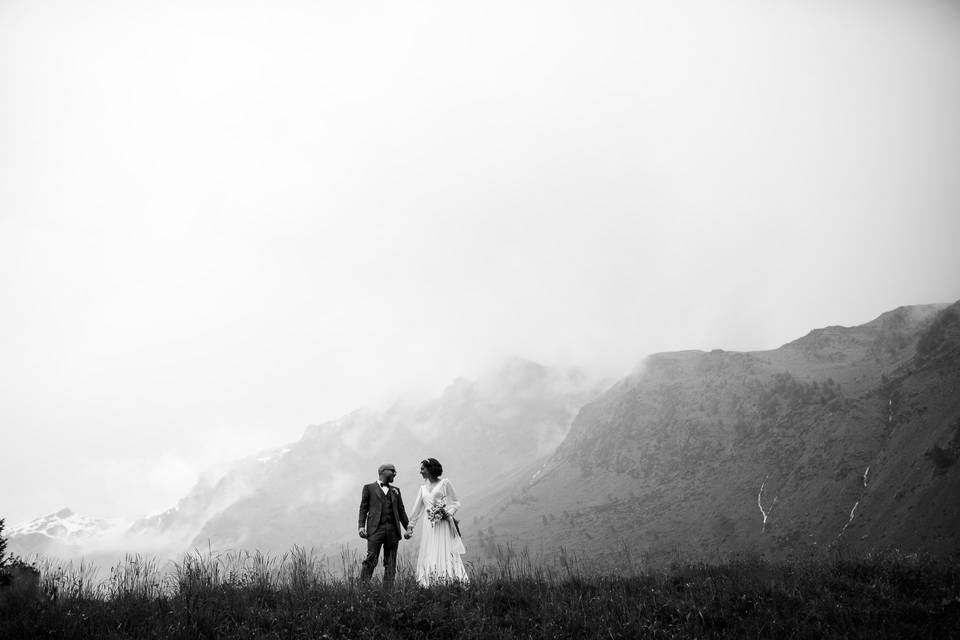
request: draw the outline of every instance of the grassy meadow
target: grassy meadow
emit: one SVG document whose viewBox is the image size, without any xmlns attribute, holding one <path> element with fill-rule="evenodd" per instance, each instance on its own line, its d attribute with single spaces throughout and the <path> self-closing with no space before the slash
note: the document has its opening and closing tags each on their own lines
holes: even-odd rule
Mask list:
<svg viewBox="0 0 960 640">
<path fill-rule="evenodd" d="M 416 586 L 409 557 L 401 562 L 395 591 L 385 595 L 376 581 L 370 586 L 355 583 L 360 558 L 350 551 L 333 558 L 297 547 L 280 556 L 243 552 L 197 552 L 171 564 L 133 555 L 104 574 L 87 564 L 34 559 L 40 574 L 39 590 L 23 592 L 8 590 L 0 596 L 0 639 L 55 638 L 533 638 L 960 638 L 960 562 L 893 554 L 847 560 L 838 557 L 783 564 L 743 558 L 712 564 L 674 562 L 670 567 L 656 570 L 629 562 L 614 573 L 564 555 L 546 564 L 506 547 L 494 563 L 470 566 L 471 584 L 426 588 Z"/>
</svg>

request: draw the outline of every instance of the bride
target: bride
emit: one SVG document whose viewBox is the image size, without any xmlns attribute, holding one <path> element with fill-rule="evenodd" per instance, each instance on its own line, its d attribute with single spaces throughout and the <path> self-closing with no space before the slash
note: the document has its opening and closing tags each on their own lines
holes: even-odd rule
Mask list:
<svg viewBox="0 0 960 640">
<path fill-rule="evenodd" d="M 416 579 L 421 586 L 459 581 L 464 583 L 469 582 L 461 556 L 466 551 L 453 516 L 461 506 L 451 482 L 447 478 L 440 479 L 444 468 L 434 457 L 421 461 L 420 473 L 426 482 L 420 487 L 408 526 L 407 534 L 412 535 L 416 524 L 422 515 L 428 515 L 423 527 L 416 567 Z"/>
</svg>

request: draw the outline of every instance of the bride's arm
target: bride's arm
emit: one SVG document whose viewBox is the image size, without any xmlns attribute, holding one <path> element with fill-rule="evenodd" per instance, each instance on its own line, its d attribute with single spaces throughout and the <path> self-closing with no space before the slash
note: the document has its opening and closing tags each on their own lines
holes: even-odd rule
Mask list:
<svg viewBox="0 0 960 640">
<path fill-rule="evenodd" d="M 457 495 L 453 486 L 449 479 L 446 479 L 445 494 L 446 510 L 449 515 L 453 516 L 460 508 L 461 504 L 458 500 Z"/>
<path fill-rule="evenodd" d="M 408 522 L 408 530 L 412 531 L 419 519 L 422 515 L 425 508 L 424 502 L 422 496 L 422 486 L 418 491 L 413 510 Z"/>
</svg>

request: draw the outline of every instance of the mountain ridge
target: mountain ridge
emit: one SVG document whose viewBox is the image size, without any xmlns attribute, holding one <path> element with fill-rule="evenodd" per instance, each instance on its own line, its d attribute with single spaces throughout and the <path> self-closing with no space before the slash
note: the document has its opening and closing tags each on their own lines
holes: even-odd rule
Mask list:
<svg viewBox="0 0 960 640">
<path fill-rule="evenodd" d="M 478 519 L 496 533 L 476 536 L 474 542 L 489 550 L 497 543 L 535 541 L 545 550 L 575 547 L 592 556 L 615 556 L 624 536 L 652 552 L 666 553 L 680 544 L 689 552 L 704 557 L 758 550 L 778 557 L 810 552 L 813 547 L 843 545 L 861 551 L 893 547 L 948 554 L 957 551 L 957 513 L 960 495 L 954 450 L 936 443 L 960 441 L 960 401 L 952 400 L 960 386 L 960 303 L 896 308 L 861 326 L 823 328 L 773 350 L 752 352 L 688 351 L 653 354 L 638 373 L 617 383 L 608 392 L 582 408 L 566 439 L 546 463 L 547 471 Z M 907 497 L 912 491 L 952 497 L 943 512 L 933 513 Z M 609 519 L 630 523 L 623 536 L 609 533 Z M 939 450 L 942 470 L 931 479 L 930 459 Z M 909 525 L 913 510 L 923 514 L 921 527 Z M 905 464 L 918 471 L 906 478 L 896 477 Z M 893 485 L 889 498 L 877 486 Z"/>
<path fill-rule="evenodd" d="M 749 551 L 787 558 L 825 548 L 847 548 L 860 552 L 894 547 L 943 554 L 958 550 L 960 483 L 960 366 L 960 304 L 900 306 L 858 326 L 825 326 L 773 349 L 757 351 L 691 350 L 654 353 L 619 381 L 593 380 L 580 369 L 557 370 L 516 357 L 477 381 L 456 377 L 436 398 L 396 402 L 377 409 L 359 409 L 337 419 L 306 427 L 300 440 L 246 458 L 215 477 L 202 479 L 173 509 L 135 522 L 124 540 L 128 546 L 175 554 L 191 548 L 256 548 L 281 551 L 295 543 L 329 552 L 360 544 L 353 529 L 359 488 L 383 457 L 400 465 L 398 483 L 411 503 L 419 458 L 440 457 L 464 500 L 463 527 L 469 552 L 475 559 L 496 553 L 498 545 L 518 544 L 546 554 L 572 548 L 586 556 L 616 560 L 626 544 L 653 558 L 683 551 L 706 558 Z"/>
</svg>

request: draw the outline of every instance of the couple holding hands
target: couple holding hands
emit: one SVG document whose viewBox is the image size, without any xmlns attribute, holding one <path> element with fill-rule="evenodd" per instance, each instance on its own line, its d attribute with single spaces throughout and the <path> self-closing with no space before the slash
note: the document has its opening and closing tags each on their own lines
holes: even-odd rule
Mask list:
<svg viewBox="0 0 960 640">
<path fill-rule="evenodd" d="M 367 540 L 367 553 L 362 565 L 360 580 L 366 582 L 370 581 L 382 548 L 384 570 L 383 585 L 386 590 L 392 588 L 395 579 L 397 552 L 401 536 L 405 539 L 413 538 L 415 525 L 423 515 L 427 516 L 421 535 L 416 567 L 416 580 L 422 587 L 456 581 L 467 583 L 468 579 L 461 555 L 465 552 L 457 521 L 453 516 L 461 508 L 454 489 L 448 478 L 441 478 L 444 468 L 434 457 L 421 461 L 420 473 L 426 482 L 419 488 L 411 518 L 407 518 L 399 488 L 391 485 L 397 473 L 394 464 L 383 464 L 378 468 L 379 480 L 363 486 L 359 514 L 359 536 Z"/>
</svg>

